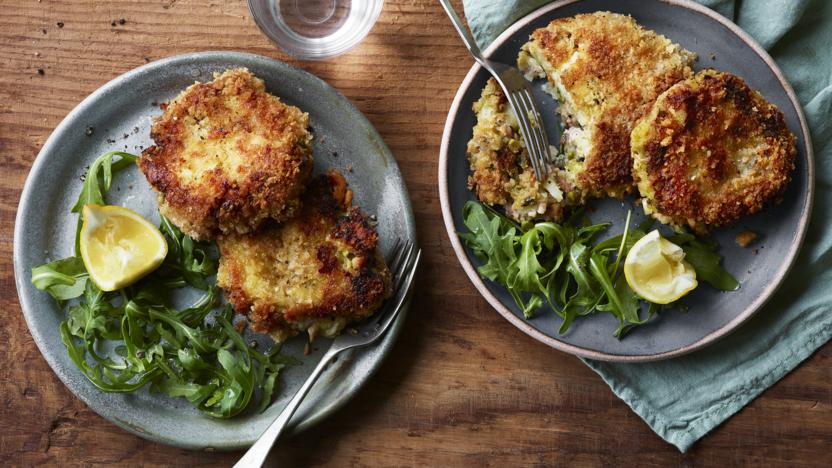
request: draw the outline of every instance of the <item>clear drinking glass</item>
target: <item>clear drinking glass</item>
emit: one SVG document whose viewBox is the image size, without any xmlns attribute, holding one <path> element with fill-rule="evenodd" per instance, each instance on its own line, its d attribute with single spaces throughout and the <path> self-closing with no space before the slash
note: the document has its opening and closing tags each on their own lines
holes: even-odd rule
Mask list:
<svg viewBox="0 0 832 468">
<path fill-rule="evenodd" d="M 258 27 L 275 43 L 286 52 L 299 59 L 323 59 L 343 53 L 358 44 L 368 33 L 377 20 L 383 4 L 383 0 L 248 0 L 249 9 Z"/>
</svg>

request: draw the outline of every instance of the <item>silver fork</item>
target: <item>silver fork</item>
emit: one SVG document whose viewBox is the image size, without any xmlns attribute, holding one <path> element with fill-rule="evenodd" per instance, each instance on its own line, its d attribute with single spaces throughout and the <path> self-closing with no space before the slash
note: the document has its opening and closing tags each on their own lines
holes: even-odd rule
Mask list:
<svg viewBox="0 0 832 468">
<path fill-rule="evenodd" d="M 393 274 L 393 287 L 394 295 L 385 305 L 384 309 L 353 329 L 352 333 L 344 333 L 337 337 L 311 374 L 281 413 L 236 464 L 234 468 L 247 467 L 258 467 L 262 466 L 272 447 L 311 388 L 330 363 L 334 362 L 340 353 L 347 350 L 366 346 L 376 341 L 384 334 L 400 312 L 411 288 L 413 280 L 422 252 L 411 242 L 398 240 L 391 254 L 390 269 Z"/>
<path fill-rule="evenodd" d="M 546 179 L 548 171 L 547 163 L 550 159 L 547 134 L 543 128 L 543 121 L 532 93 L 528 82 L 515 67 L 484 58 L 472 35 L 465 27 L 448 0 L 439 0 L 467 48 L 475 60 L 493 76 L 505 95 L 517 119 L 535 176 L 538 181 L 542 182 Z"/>
</svg>

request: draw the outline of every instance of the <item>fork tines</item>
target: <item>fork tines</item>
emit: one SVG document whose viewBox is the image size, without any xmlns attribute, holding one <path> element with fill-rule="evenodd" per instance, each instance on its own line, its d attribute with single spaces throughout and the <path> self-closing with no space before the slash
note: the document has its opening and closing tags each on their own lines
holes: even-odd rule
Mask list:
<svg viewBox="0 0 832 468">
<path fill-rule="evenodd" d="M 377 314 L 377 320 L 372 322 L 377 326 L 381 323 L 386 322 L 382 328 L 386 327 L 388 322 L 397 314 L 407 294 L 421 253 L 415 246 L 414 242 L 398 240 L 394 246 L 389 267 L 392 275 L 393 283 L 392 289 L 394 295 L 387 301 L 395 301 L 388 303 L 384 310 Z"/>
<path fill-rule="evenodd" d="M 547 164 L 548 158 L 548 142 L 547 137 L 542 127 L 543 123 L 528 86 L 523 89 L 514 91 L 509 93 L 508 100 L 515 112 L 522 135 L 527 148 L 531 164 L 537 180 L 542 183 L 546 178 L 548 171 Z"/>
</svg>

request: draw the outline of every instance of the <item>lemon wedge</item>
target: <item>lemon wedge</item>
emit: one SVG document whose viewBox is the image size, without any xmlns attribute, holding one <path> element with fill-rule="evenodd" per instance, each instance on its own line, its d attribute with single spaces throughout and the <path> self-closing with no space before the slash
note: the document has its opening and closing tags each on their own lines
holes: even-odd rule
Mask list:
<svg viewBox="0 0 832 468">
<path fill-rule="evenodd" d="M 113 291 L 132 284 L 161 265 L 167 253 L 167 244 L 164 237 L 154 225 L 132 210 L 118 206 L 107 206 L 88 204 L 82 209 L 82 225 L 80 241 L 80 249 L 82 260 L 93 282 L 103 291 Z"/>
<path fill-rule="evenodd" d="M 684 296 L 697 287 L 696 273 L 692 266 L 684 260 L 685 253 L 682 248 L 662 237 L 658 230 L 653 230 L 635 243 L 627 255 L 624 265 L 624 273 L 627 282 L 636 293 L 648 301 L 659 304 L 667 304 L 675 301 Z"/>
</svg>

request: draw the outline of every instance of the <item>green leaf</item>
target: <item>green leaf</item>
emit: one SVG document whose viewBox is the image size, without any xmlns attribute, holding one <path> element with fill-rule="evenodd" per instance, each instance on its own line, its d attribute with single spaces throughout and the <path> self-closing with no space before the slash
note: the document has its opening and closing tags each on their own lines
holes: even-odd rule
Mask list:
<svg viewBox="0 0 832 468">
<path fill-rule="evenodd" d="M 104 195 L 110 188 L 113 172 L 119 171 L 135 162 L 137 156 L 129 153 L 118 151 L 111 151 L 100 156 L 95 160 L 86 173 L 82 189 L 76 202 L 71 209 L 71 213 L 80 213 L 86 204 L 97 204 L 102 205 L 106 204 Z M 82 223 L 82 217 L 78 216 L 75 243 L 75 255 L 80 257 L 80 234 Z M 113 157 L 118 156 L 122 159 L 113 164 Z"/>
<path fill-rule="evenodd" d="M 544 222 L 535 224 L 535 229 L 542 234 L 545 247 L 549 250 L 554 250 L 556 247 L 560 249 L 567 249 L 574 242 L 574 230 L 551 222 Z"/>
<path fill-rule="evenodd" d="M 276 381 L 279 375 L 279 371 L 277 371 L 268 373 L 262 385 L 261 391 L 260 402 L 256 410 L 256 413 L 261 413 L 266 410 L 271 403 Z"/>
<path fill-rule="evenodd" d="M 574 243 L 569 249 L 568 258 L 567 271 L 573 276 L 580 290 L 588 292 L 594 291 L 594 285 L 589 274 L 587 273 L 586 266 L 589 255 L 589 250 L 585 244 L 581 243 Z"/>
<path fill-rule="evenodd" d="M 149 309 L 149 316 L 152 321 L 160 321 L 171 328 L 176 336 L 178 342 L 192 346 L 195 350 L 201 354 L 211 352 L 217 349 L 217 345 L 210 340 L 210 335 L 205 329 L 190 327 L 166 311 L 161 311 L 154 309 Z"/>
<path fill-rule="evenodd" d="M 84 300 L 77 305 L 71 308 L 68 315 L 67 325 L 72 334 L 85 340 L 96 338 L 102 335 L 109 334 L 115 329 L 111 319 L 107 314 L 112 307 L 106 300 L 106 294 L 102 291 L 91 281 L 87 281 L 85 286 L 84 295 Z"/>
<path fill-rule="evenodd" d="M 141 388 L 158 376 L 161 372 L 157 367 L 142 373 L 127 372 L 125 375 L 129 377 L 129 381 L 122 379 L 108 379 L 102 370 L 102 365 L 97 365 L 93 366 L 88 363 L 85 358 L 86 351 L 85 347 L 77 345 L 69 330 L 68 324 L 65 320 L 60 327 L 60 332 L 62 341 L 67 349 L 70 358 L 88 379 L 92 383 L 101 390 L 108 392 L 115 392 L 122 393 L 133 392 Z M 106 372 L 112 376 L 113 372 Z"/>
<path fill-rule="evenodd" d="M 540 238 L 536 229 L 532 229 L 523 234 L 520 240 L 521 247 L 520 254 L 516 262 L 516 269 L 512 270 L 515 274 L 508 279 L 507 283 L 509 287 L 520 291 L 537 293 L 545 290 L 540 280 L 540 275 L 544 270 L 540 264 L 537 257 L 541 250 L 541 243 Z"/>
<path fill-rule="evenodd" d="M 534 312 L 543 305 L 543 301 L 539 295 L 531 295 L 529 299 L 522 307 L 522 312 L 526 318 L 531 318 L 534 316 Z"/>
<path fill-rule="evenodd" d="M 625 226 L 624 230 L 615 258 L 615 262 L 612 274 L 611 275 L 614 280 L 618 272 L 621 261 L 625 257 L 629 250 L 626 246 L 627 242 L 629 238 L 629 234 L 630 228 L 629 228 L 632 212 L 631 210 L 628 210 L 625 222 Z"/>
<path fill-rule="evenodd" d="M 628 322 L 633 322 L 638 321 L 637 311 L 625 307 L 614 286 L 607 270 L 607 257 L 597 253 L 595 253 L 590 256 L 589 266 L 591 273 L 601 286 L 605 293 L 609 304 L 611 306 L 610 310 L 615 316 Z"/>
<path fill-rule="evenodd" d="M 721 265 L 722 257 L 715 252 L 719 244 L 709 239 L 698 239 L 689 234 L 680 234 L 671 236 L 667 239 L 683 248 L 685 255 L 685 260 L 691 264 L 696 272 L 697 279 L 706 282 L 718 290 L 727 291 L 737 290 L 740 286 L 739 282 L 726 270 Z"/>
<path fill-rule="evenodd" d="M 180 287 L 188 284 L 194 287 L 205 290 L 209 290 L 208 277 L 217 273 L 217 263 L 210 251 L 210 244 L 196 242 L 191 238 L 183 233 L 165 217 L 160 215 L 160 230 L 166 238 L 168 245 L 168 253 L 158 273 L 169 287 Z"/>
<path fill-rule="evenodd" d="M 65 301 L 76 298 L 83 294 L 88 277 L 88 274 L 80 257 L 69 257 L 33 268 L 31 281 L 37 289 L 45 291 L 61 304 Z"/>
<path fill-rule="evenodd" d="M 610 223 L 602 223 L 600 224 L 588 225 L 578 229 L 576 237 L 576 242 L 585 243 L 590 241 L 593 237 L 601 232 L 605 231 L 610 225 Z"/>
<path fill-rule="evenodd" d="M 479 203 L 467 202 L 464 208 L 464 222 L 466 226 L 471 231 L 471 235 L 463 238 L 471 249 L 486 262 L 477 269 L 481 275 L 491 280 L 506 283 L 511 273 L 512 266 L 516 260 L 515 244 L 516 240 L 516 229 L 508 223 L 503 222 L 499 216 L 488 216 Z"/>
</svg>

